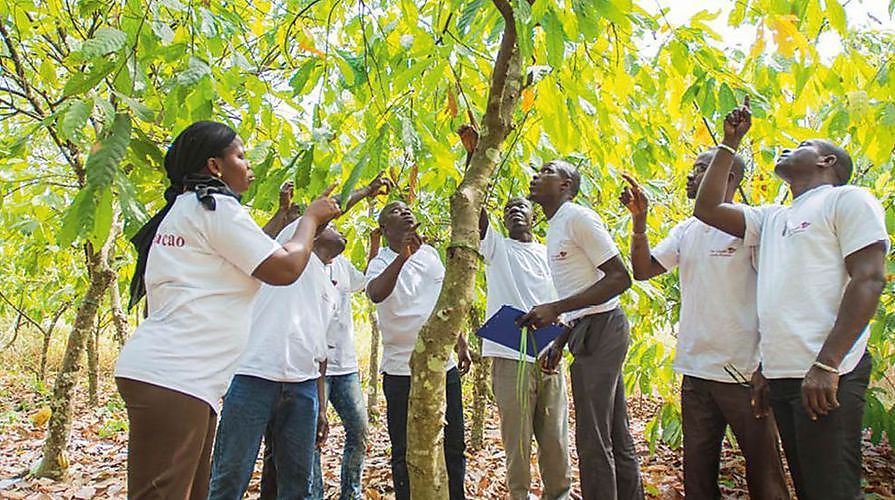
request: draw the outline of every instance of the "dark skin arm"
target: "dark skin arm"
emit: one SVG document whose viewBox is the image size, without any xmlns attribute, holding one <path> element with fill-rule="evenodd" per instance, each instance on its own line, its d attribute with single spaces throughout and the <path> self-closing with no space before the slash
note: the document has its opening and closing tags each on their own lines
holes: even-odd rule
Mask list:
<svg viewBox="0 0 895 500">
<path fill-rule="evenodd" d="M 598 281 L 583 291 L 564 299 L 536 306 L 516 321 L 520 326 L 537 329 L 557 322 L 558 316 L 563 313 L 603 303 L 619 295 L 630 287 L 631 279 L 620 257 L 616 255 L 597 267 L 606 275 Z"/>
<path fill-rule="evenodd" d="M 479 227 L 480 239 L 484 239 L 489 225 L 489 221 L 487 213 L 483 207 L 480 212 L 479 223 Z"/>
<path fill-rule="evenodd" d="M 732 204 L 725 203 L 725 196 L 731 168 L 734 160 L 733 154 L 726 150 L 719 148 L 712 159 L 700 185 L 695 203 L 694 216 L 709 225 L 717 228 L 735 237 L 743 238 L 746 228 L 745 217 L 742 209 Z M 724 122 L 724 138 L 722 143 L 736 150 L 739 146 L 742 139 L 751 126 L 751 112 L 749 106 L 749 99 L 747 95 L 742 107 L 735 109 L 728 114 Z"/>
<path fill-rule="evenodd" d="M 631 257 L 634 280 L 647 280 L 668 271 L 651 255 L 649 243 L 646 233 L 646 227 L 649 203 L 647 198 L 639 185 L 633 177 L 627 174 L 622 174 L 623 178 L 628 182 L 629 186 L 624 189 L 619 199 L 624 206 L 632 213 Z"/>
<path fill-rule="evenodd" d="M 335 200 L 329 196 L 337 185 L 333 184 L 319 197 L 309 205 L 304 217 L 300 220 L 291 239 L 275 251 L 256 268 L 252 275 L 263 282 L 275 286 L 287 285 L 295 281 L 304 271 L 313 249 L 313 244 L 318 228 L 325 226 L 329 221 L 338 216 L 341 212 Z"/>
<path fill-rule="evenodd" d="M 296 204 L 292 203 L 294 192 L 294 186 L 292 181 L 288 181 L 280 188 L 278 210 L 264 226 L 262 229 L 268 236 L 275 238 L 283 228 L 295 220 L 300 216 L 301 208 Z"/>
<path fill-rule="evenodd" d="M 420 247 L 423 243 L 414 228 L 405 233 L 400 246 L 402 250 L 395 259 L 387 266 L 385 270 L 370 282 L 367 287 L 367 293 L 371 301 L 377 304 L 385 300 L 393 291 L 404 264 Z"/>
<path fill-rule="evenodd" d="M 457 342 L 455 345 L 455 350 L 457 353 L 457 362 L 460 375 L 464 375 L 469 372 L 472 364 L 472 358 L 468 348 L 468 344 L 465 335 L 462 331 L 458 336 Z"/>
<path fill-rule="evenodd" d="M 365 267 L 364 272 L 366 272 L 366 268 L 368 267 L 370 262 L 378 253 L 380 248 L 381 242 L 381 230 L 377 227 L 371 231 L 370 236 L 370 244 L 366 261 L 367 266 Z"/>
<path fill-rule="evenodd" d="M 325 377 L 327 365 L 327 360 L 319 363 L 321 376 L 317 379 L 318 399 L 318 404 L 319 408 L 318 412 L 317 427 L 315 445 L 320 450 L 327 439 L 329 431 L 329 427 L 327 415 L 327 402 L 325 386 Z"/>
<path fill-rule="evenodd" d="M 885 244 L 880 241 L 855 252 L 845 258 L 846 269 L 851 279 L 846 286 L 835 323 L 816 359 L 820 362 L 834 368 L 838 368 L 844 358 L 875 313 L 881 294 L 886 282 L 885 273 Z M 802 395 L 803 405 L 809 417 L 814 420 L 839 406 L 837 395 L 839 375 L 812 365 L 802 382 Z"/>
<path fill-rule="evenodd" d="M 394 186 L 394 183 L 388 178 L 383 177 L 385 171 L 380 171 L 374 179 L 365 187 L 354 190 L 350 195 L 342 211 L 347 212 L 360 201 L 366 198 L 370 198 L 381 195 L 387 195 Z"/>
</svg>

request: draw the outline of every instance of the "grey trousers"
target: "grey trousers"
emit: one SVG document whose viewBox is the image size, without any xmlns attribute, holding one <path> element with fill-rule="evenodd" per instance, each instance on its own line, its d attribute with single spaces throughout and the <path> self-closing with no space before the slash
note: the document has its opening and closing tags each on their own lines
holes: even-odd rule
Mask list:
<svg viewBox="0 0 895 500">
<path fill-rule="evenodd" d="M 531 444 L 533 436 L 538 444 L 538 464 L 544 488 L 541 498 L 548 500 L 564 500 L 570 497 L 571 485 L 571 475 L 569 453 L 567 392 L 564 373 L 561 364 L 558 374 L 543 374 L 535 363 L 524 362 L 500 358 L 492 358 L 492 387 L 500 416 L 501 437 L 506 451 L 507 484 L 512 500 L 528 500 L 531 482 Z"/>
<path fill-rule="evenodd" d="M 586 316 L 575 322 L 569 341 L 569 349 L 575 359 L 570 368 L 573 398 L 576 412 L 576 436 L 582 496 L 586 500 L 619 500 L 642 499 L 644 495 L 640 475 L 638 459 L 629 428 L 622 374 L 622 366 L 627 352 L 629 340 L 629 325 L 623 310 L 618 309 Z"/>
</svg>

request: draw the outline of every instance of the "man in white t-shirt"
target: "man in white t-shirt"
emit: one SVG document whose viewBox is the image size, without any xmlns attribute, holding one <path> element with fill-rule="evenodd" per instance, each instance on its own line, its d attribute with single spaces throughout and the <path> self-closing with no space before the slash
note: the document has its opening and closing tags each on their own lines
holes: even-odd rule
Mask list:
<svg viewBox="0 0 895 500">
<path fill-rule="evenodd" d="M 748 207 L 726 203 L 724 198 L 732 157 L 752 122 L 747 98 L 743 106 L 729 113 L 724 122 L 724 138 L 704 177 L 696 202 L 695 215 L 704 222 L 744 240 L 746 246 L 758 246 L 757 306 L 763 374 L 769 379 L 771 403 L 797 493 L 801 499 L 861 499 L 861 432 L 865 393 L 871 369 L 871 358 L 867 352 L 868 324 L 876 310 L 885 281 L 885 256 L 889 243 L 881 204 L 866 190 L 847 184 L 852 172 L 852 160 L 845 151 L 826 140 L 805 140 L 794 150 L 784 149 L 776 164 L 775 173 L 788 183 L 794 200 L 789 206 Z"/>
<path fill-rule="evenodd" d="M 594 211 L 572 202 L 579 190 L 581 176 L 576 168 L 564 160 L 554 160 L 543 165 L 530 183 L 530 199 L 542 207 L 549 223 L 546 239 L 550 271 L 559 299 L 533 307 L 519 322 L 524 326 L 538 328 L 558 322 L 560 316 L 573 327 L 556 339 L 542 355 L 544 368 L 549 371 L 559 362 L 566 340 L 574 359 L 570 371 L 576 415 L 576 437 L 582 493 L 585 499 L 627 499 L 643 497 L 638 460 L 628 425 L 622 368 L 629 342 L 628 320 L 619 305 L 619 295 L 630 287 L 631 281 L 617 248 L 600 217 Z"/>
<path fill-rule="evenodd" d="M 649 202 L 637 183 L 631 176 L 623 175 L 630 186 L 622 192 L 621 201 L 632 214 L 631 257 L 634 279 L 647 280 L 679 267 L 681 299 L 679 325 L 674 370 L 683 375 L 681 397 L 684 443 L 684 495 L 693 498 L 721 498 L 718 479 L 722 443 L 729 425 L 746 460 L 746 477 L 750 498 L 775 500 L 789 498 L 773 419 L 751 407 L 751 389 L 748 379 L 759 366 L 759 344 L 758 321 L 755 303 L 756 274 L 753 267 L 752 248 L 745 246 L 742 240 L 690 217 L 674 226 L 666 237 L 651 251 L 646 233 Z M 713 148 L 697 156 L 687 181 L 686 192 L 689 199 L 695 199 L 699 185 L 717 149 Z M 743 177 L 745 164 L 741 157 L 736 156 L 724 200 L 730 204 Z"/>
<path fill-rule="evenodd" d="M 409 477 L 405 458 L 407 445 L 407 414 L 411 375 L 409 361 L 419 333 L 435 307 L 444 277 L 444 267 L 436 250 L 422 241 L 416 230 L 417 224 L 412 212 L 402 201 L 388 203 L 380 212 L 379 223 L 383 234 L 388 242 L 369 263 L 366 275 L 366 292 L 376 306 L 383 347 L 381 365 L 383 376 L 383 390 L 387 405 L 387 424 L 391 445 L 391 460 L 392 476 L 397 500 L 410 499 Z M 446 423 L 444 431 L 444 450 L 451 500 L 464 499 L 465 447 L 461 384 L 457 365 L 452 356 L 446 367 Z M 457 346 L 461 371 L 466 372 L 471 361 L 462 333 Z"/>
<path fill-rule="evenodd" d="M 325 440 L 327 432 L 325 389 L 323 383 L 326 367 L 327 341 L 324 335 L 337 312 L 338 293 L 325 271 L 324 262 L 334 259 L 338 246 L 315 243 L 313 254 L 302 276 L 291 285 L 279 287 L 266 285 L 260 289 L 253 311 L 249 341 L 225 397 L 213 453 L 209 499 L 226 499 L 241 498 L 249 483 L 265 429 L 274 443 L 273 461 L 277 471 L 289 471 L 276 477 L 278 496 L 288 498 L 307 498 L 310 493 L 314 448 Z M 344 241 L 342 236 L 328 226 L 316 239 Z M 299 219 L 284 228 L 276 240 L 281 241 L 294 231 Z"/>
<path fill-rule="evenodd" d="M 569 462 L 567 394 L 564 374 L 561 369 L 554 373 L 540 373 L 533 357 L 525 356 L 523 361 L 520 352 L 487 339 L 482 339 L 482 356 L 491 358 L 492 389 L 500 416 L 502 442 L 506 451 L 507 485 L 512 499 L 528 500 L 531 483 L 531 443 L 533 435 L 538 443 L 538 463 L 543 483 L 543 497 L 550 499 L 564 499 L 569 497 L 571 486 L 571 473 Z M 480 218 L 480 251 L 484 261 L 487 286 L 486 317 L 490 318 L 505 304 L 527 311 L 536 305 L 554 300 L 556 296 L 549 270 L 546 247 L 532 239 L 532 203 L 524 198 L 512 198 L 505 204 L 503 222 L 509 237 L 502 236 L 489 222 L 486 212 L 482 210 Z M 525 398 L 519 398 L 518 373 L 520 361 L 523 365 Z"/>
</svg>

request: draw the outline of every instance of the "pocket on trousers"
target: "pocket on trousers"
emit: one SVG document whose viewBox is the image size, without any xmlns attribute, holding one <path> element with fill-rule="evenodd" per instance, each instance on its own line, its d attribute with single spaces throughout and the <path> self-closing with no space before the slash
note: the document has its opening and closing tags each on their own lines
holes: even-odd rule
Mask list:
<svg viewBox="0 0 895 500">
<path fill-rule="evenodd" d="M 569 352 L 575 357 L 584 356 L 590 354 L 588 347 L 590 343 L 589 338 L 592 332 L 591 324 L 594 318 L 586 317 L 577 321 L 570 334 L 568 344 Z"/>
</svg>

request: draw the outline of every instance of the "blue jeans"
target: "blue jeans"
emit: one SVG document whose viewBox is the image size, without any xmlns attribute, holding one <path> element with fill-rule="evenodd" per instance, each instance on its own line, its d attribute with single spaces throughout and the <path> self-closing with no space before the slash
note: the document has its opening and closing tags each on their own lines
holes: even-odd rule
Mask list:
<svg viewBox="0 0 895 500">
<path fill-rule="evenodd" d="M 345 440 L 342 457 L 340 478 L 340 500 L 358 500 L 363 498 L 361 483 L 363 464 L 365 453 L 367 430 L 367 415 L 358 373 L 330 376 L 326 376 L 326 385 L 327 399 L 337 413 L 342 422 L 345 433 Z M 315 449 L 315 460 L 313 468 L 311 497 L 316 500 L 322 500 L 324 496 L 320 451 Z"/>
<path fill-rule="evenodd" d="M 250 376 L 235 375 L 225 397 L 214 447 L 209 499 L 237 500 L 242 498 L 250 481 L 262 438 L 268 425 L 278 445 L 275 450 L 274 461 L 278 471 L 283 471 L 278 480 L 278 498 L 284 499 L 309 498 L 312 462 L 314 454 L 318 405 L 316 380 L 294 383 L 281 383 Z"/>
</svg>

